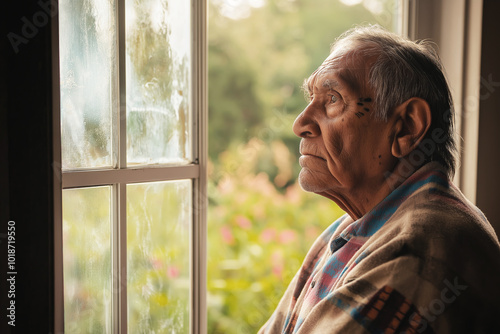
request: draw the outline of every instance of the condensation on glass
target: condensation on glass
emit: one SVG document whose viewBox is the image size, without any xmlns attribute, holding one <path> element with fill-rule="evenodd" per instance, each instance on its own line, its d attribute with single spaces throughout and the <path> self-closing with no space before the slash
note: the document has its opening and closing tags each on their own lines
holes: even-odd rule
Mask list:
<svg viewBox="0 0 500 334">
<path fill-rule="evenodd" d="M 128 165 L 149 164 L 186 164 L 192 162 L 191 117 L 190 92 L 191 84 L 191 36 L 190 1 L 178 0 L 126 0 L 126 53 L 127 157 Z"/>
<path fill-rule="evenodd" d="M 62 169 L 69 169 L 107 167 L 113 165 L 112 152 L 112 120 L 117 104 L 117 58 L 115 1 L 60 0 L 59 5 L 59 34 L 61 117 Z"/>
<path fill-rule="evenodd" d="M 64 321 L 66 333 L 111 333 L 112 305 L 112 283 L 110 193 L 110 186 L 100 187 L 63 190 L 63 262 L 64 284 Z"/>
<path fill-rule="evenodd" d="M 190 236 L 192 216 L 192 184 L 191 180 L 173 181 L 127 185 L 127 265 L 128 333 L 189 333 L 190 267 Z"/>
</svg>

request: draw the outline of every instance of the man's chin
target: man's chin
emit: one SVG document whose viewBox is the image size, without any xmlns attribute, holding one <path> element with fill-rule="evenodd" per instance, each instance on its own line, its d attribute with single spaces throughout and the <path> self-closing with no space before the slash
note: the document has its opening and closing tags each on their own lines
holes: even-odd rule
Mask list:
<svg viewBox="0 0 500 334">
<path fill-rule="evenodd" d="M 310 172 L 302 170 L 300 173 L 298 178 L 299 184 L 304 191 L 316 193 L 323 193 L 327 189 L 326 184 L 326 183 L 320 181 L 320 180 L 311 177 Z"/>
</svg>

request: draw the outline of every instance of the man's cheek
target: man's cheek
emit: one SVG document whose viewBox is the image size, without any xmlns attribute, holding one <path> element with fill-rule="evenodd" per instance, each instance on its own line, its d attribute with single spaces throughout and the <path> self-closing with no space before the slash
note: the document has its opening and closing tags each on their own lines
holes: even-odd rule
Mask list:
<svg viewBox="0 0 500 334">
<path fill-rule="evenodd" d="M 334 160 L 338 159 L 338 158 L 342 153 L 344 149 L 344 143 L 341 137 L 339 136 L 331 136 L 327 144 L 327 150 L 331 158 Z"/>
</svg>

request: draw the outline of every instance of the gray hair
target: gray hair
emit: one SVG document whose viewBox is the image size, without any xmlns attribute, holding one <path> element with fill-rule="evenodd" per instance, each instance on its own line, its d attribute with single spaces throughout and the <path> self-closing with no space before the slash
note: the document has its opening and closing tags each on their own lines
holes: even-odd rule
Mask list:
<svg viewBox="0 0 500 334">
<path fill-rule="evenodd" d="M 427 150 L 427 156 L 426 161 L 436 161 L 442 164 L 447 170 L 450 177 L 454 175 L 457 151 L 454 135 L 454 114 L 452 97 L 445 77 L 440 59 L 437 53 L 427 41 L 414 42 L 375 25 L 352 28 L 340 36 L 332 46 L 332 51 L 341 46 L 356 44 L 355 49 L 351 49 L 352 53 L 361 56 L 362 61 L 374 59 L 368 75 L 368 84 L 375 92 L 374 101 L 376 112 L 373 116 L 383 120 L 387 120 L 394 108 L 413 97 L 423 98 L 430 106 L 432 117 L 430 127 L 424 138 L 423 142 L 432 140 L 435 147 L 432 151 Z M 440 134 L 440 140 L 435 141 L 435 130 Z"/>
</svg>

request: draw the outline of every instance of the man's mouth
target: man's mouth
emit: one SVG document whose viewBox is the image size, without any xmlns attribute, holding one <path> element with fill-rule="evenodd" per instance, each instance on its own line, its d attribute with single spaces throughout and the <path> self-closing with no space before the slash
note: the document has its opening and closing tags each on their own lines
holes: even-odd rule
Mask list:
<svg viewBox="0 0 500 334">
<path fill-rule="evenodd" d="M 308 157 L 306 156 L 313 157 L 326 161 L 327 160 L 322 157 L 314 154 L 313 154 L 306 152 L 300 152 L 301 156 Z"/>
<path fill-rule="evenodd" d="M 323 158 L 323 157 L 311 154 L 305 153 L 301 153 L 301 158 L 314 158 L 319 159 L 325 161 L 327 160 Z"/>
</svg>

